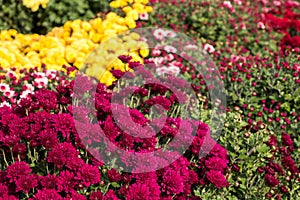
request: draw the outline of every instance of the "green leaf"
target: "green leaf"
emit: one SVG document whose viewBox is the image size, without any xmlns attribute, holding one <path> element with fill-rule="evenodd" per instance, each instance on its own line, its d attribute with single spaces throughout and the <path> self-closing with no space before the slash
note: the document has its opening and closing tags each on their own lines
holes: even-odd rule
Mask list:
<svg viewBox="0 0 300 200">
<path fill-rule="evenodd" d="M 263 153 L 268 151 L 271 149 L 265 144 L 261 144 L 261 145 L 256 148 L 256 149 L 259 153 Z"/>
<path fill-rule="evenodd" d="M 246 154 L 240 154 L 238 158 L 242 160 L 244 160 L 245 158 L 245 160 L 249 158 Z"/>
<path fill-rule="evenodd" d="M 294 95 L 295 96 L 300 96 L 300 87 L 299 87 L 295 90 Z"/>
<path fill-rule="evenodd" d="M 240 122 L 239 126 L 243 127 L 248 125 L 248 123 L 244 121 L 243 121 L 241 122 Z"/>
<path fill-rule="evenodd" d="M 110 184 L 114 187 L 120 187 L 119 183 L 115 182 L 113 182 Z"/>
<path fill-rule="evenodd" d="M 288 102 L 286 102 L 282 104 L 281 107 L 285 109 L 285 110 L 289 112 L 290 110 L 290 106 Z"/>
<path fill-rule="evenodd" d="M 284 97 L 284 99 L 288 101 L 292 99 L 292 98 L 291 94 L 286 94 Z"/>
</svg>

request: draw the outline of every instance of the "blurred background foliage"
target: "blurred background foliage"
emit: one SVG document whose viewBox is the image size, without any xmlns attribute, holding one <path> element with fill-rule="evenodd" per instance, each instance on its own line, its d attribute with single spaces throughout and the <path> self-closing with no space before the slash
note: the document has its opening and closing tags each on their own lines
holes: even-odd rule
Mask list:
<svg viewBox="0 0 300 200">
<path fill-rule="evenodd" d="M 14 29 L 21 33 L 31 33 L 44 34 L 50 31 L 54 27 L 58 26 L 62 26 L 66 21 L 71 20 L 80 19 L 84 20 L 88 20 L 94 17 L 99 13 L 104 13 L 109 11 L 109 0 L 50 0 L 46 8 L 45 9 L 40 6 L 39 11 L 33 12 L 28 8 L 23 5 L 21 0 L 0 0 L 0 30 Z"/>
</svg>

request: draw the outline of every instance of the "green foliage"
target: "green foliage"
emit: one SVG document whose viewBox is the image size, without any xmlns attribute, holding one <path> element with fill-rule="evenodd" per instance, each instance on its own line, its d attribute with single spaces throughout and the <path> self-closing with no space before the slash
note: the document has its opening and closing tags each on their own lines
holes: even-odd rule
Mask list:
<svg viewBox="0 0 300 200">
<path fill-rule="evenodd" d="M 44 34 L 50 31 L 54 27 L 58 26 L 62 26 L 66 21 L 71 20 L 80 19 L 84 20 L 88 20 L 96 16 L 100 12 L 105 12 L 109 10 L 109 1 L 95 0 L 50 0 L 46 8 L 44 10 L 41 6 L 37 12 L 33 12 L 28 7 L 23 6 L 21 1 L 13 0 L 0 0 L 0 30 L 15 29 L 19 32 L 24 33 L 33 33 Z"/>
<path fill-rule="evenodd" d="M 170 3 L 158 2 L 153 5 L 154 9 L 153 13 L 150 15 L 149 20 L 146 25 L 150 26 L 154 25 L 165 28 L 169 27 L 184 33 L 194 38 L 201 39 L 201 43 L 211 43 L 218 49 L 230 46 L 233 54 L 239 54 L 238 50 L 240 50 L 242 46 L 249 51 L 249 54 L 254 55 L 258 54 L 262 56 L 266 56 L 268 55 L 264 48 L 267 47 L 274 51 L 278 50 L 277 42 L 281 39 L 282 35 L 275 32 L 272 35 L 268 34 L 266 30 L 260 30 L 257 33 L 257 22 L 255 17 L 260 13 L 258 6 L 253 3 L 248 2 L 247 5 L 237 5 L 232 3 L 235 10 L 232 12 L 222 6 L 222 1 L 205 1 L 193 0 L 181 2 L 180 0 L 174 0 L 175 3 Z M 227 37 L 240 38 L 234 42 L 236 43 L 230 43 Z M 246 12 L 245 7 L 258 7 L 255 9 L 251 9 L 251 12 Z M 230 56 L 229 52 L 223 52 L 222 57 Z"/>
</svg>

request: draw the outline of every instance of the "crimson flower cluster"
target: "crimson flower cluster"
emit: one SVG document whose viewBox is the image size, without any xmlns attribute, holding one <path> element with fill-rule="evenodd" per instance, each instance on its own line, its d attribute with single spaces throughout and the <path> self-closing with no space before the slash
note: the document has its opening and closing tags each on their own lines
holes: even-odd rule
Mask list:
<svg viewBox="0 0 300 200">
<path fill-rule="evenodd" d="M 98 84 L 95 88 L 95 110 L 91 111 L 79 105 L 71 105 L 73 98 L 86 98 L 75 95 L 74 91 L 79 89 L 71 78 L 67 77 L 65 72 L 55 72 L 50 73 L 45 70 L 44 74 L 38 74 L 33 68 L 16 82 L 13 76 L 5 77 L 5 80 L 14 92 L 14 100 L 3 96 L 2 101 L 10 102 L 0 107 L 0 138 L 1 160 L 0 189 L 0 199 L 119 199 L 135 199 L 139 198 L 152 199 L 201 199 L 193 193 L 196 185 L 214 185 L 218 188 L 229 186 L 226 178 L 228 158 L 226 150 L 215 142 L 209 135 L 209 126 L 196 120 L 186 120 L 174 115 L 165 118 L 157 117 L 152 121 L 146 116 L 150 114 L 151 106 L 158 104 L 162 105 L 166 110 L 172 109 L 178 100 L 174 95 L 170 95 L 166 88 L 156 85 L 149 85 L 136 91 L 135 94 L 144 97 L 140 104 L 134 108 L 129 109 L 132 121 L 142 127 L 152 123 L 153 130 L 160 130 L 153 137 L 147 138 L 134 137 L 128 134 L 136 131 L 130 128 L 130 124 L 119 125 L 118 121 L 127 113 L 120 112 L 118 117 L 113 115 L 110 104 L 113 92 L 103 84 Z M 118 147 L 129 151 L 144 152 L 150 152 L 158 148 L 167 148 L 168 140 L 176 136 L 181 124 L 183 132 L 190 131 L 191 124 L 196 131 L 186 137 L 194 137 L 192 144 L 182 156 L 175 152 L 171 155 L 179 157 L 176 161 L 157 171 L 144 173 L 131 173 L 119 171 L 106 165 L 96 154 L 100 152 L 102 156 L 111 156 L 108 151 L 101 152 L 98 147 L 105 146 L 107 139 L 114 142 Z M 145 169 L 154 163 L 142 159 L 136 169 L 132 169 L 133 172 Z M 131 165 L 130 158 L 119 156 L 124 166 Z M 34 84 L 35 78 L 44 77 L 45 82 L 42 86 Z M 76 80 L 82 81 L 89 89 L 93 88 L 93 84 L 87 85 L 86 78 Z M 99 136 L 98 129 L 104 130 L 106 139 Z M 169 163 L 169 159 L 161 158 L 155 162 Z M 96 113 L 96 119 L 89 118 L 90 113 Z M 175 148 L 179 144 L 173 143 L 169 149 Z M 129 107 L 120 107 L 121 111 L 126 111 Z M 146 132 L 135 132 L 139 134 L 149 134 Z M 72 68 L 67 68 L 68 73 L 72 72 Z M 141 66 L 137 62 L 130 65 Z M 90 148 L 86 149 L 86 143 L 90 144 Z M 79 111 L 81 115 L 72 116 Z M 144 74 L 151 75 L 145 69 Z M 151 87 L 151 96 L 147 96 Z M 202 152 L 204 156 L 198 159 Z M 80 126 L 75 126 L 75 121 Z M 212 150 L 208 146 L 214 146 Z"/>
</svg>

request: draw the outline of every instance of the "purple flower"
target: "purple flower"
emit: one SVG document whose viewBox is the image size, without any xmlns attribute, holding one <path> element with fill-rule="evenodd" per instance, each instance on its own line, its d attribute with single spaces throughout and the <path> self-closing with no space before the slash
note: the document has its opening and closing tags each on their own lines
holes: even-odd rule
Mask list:
<svg viewBox="0 0 300 200">
<path fill-rule="evenodd" d="M 56 189 L 57 185 L 57 177 L 55 175 L 49 174 L 47 176 L 43 176 L 39 177 L 40 183 L 44 188 L 51 189 Z"/>
<path fill-rule="evenodd" d="M 69 139 L 70 133 L 75 131 L 74 119 L 73 118 L 70 114 L 61 113 L 56 115 L 52 118 L 54 129 L 57 132 L 61 132 L 63 137 Z"/>
<path fill-rule="evenodd" d="M 39 191 L 34 195 L 34 199 L 37 200 L 63 200 L 63 198 L 59 195 L 57 191 L 53 189 L 49 189 L 45 188 L 41 190 L 37 190 Z"/>
<path fill-rule="evenodd" d="M 110 189 L 105 195 L 103 198 L 103 200 L 119 200 L 119 199 L 116 195 L 114 191 Z"/>
<path fill-rule="evenodd" d="M 116 78 L 119 79 L 123 76 L 125 72 L 124 72 L 120 70 L 111 70 L 112 75 Z"/>
<path fill-rule="evenodd" d="M 23 175 L 27 175 L 31 173 L 32 170 L 31 170 L 29 165 L 26 162 L 22 161 L 23 162 L 16 162 L 7 167 L 6 171 L 7 175 L 7 178 L 9 178 L 11 183 L 17 180 L 17 178 L 18 178 Z"/>
<path fill-rule="evenodd" d="M 73 144 L 68 143 L 64 142 L 66 143 L 61 143 L 54 147 L 52 151 L 48 153 L 48 162 L 54 163 L 58 168 L 60 168 L 67 164 L 69 160 L 70 160 L 74 157 L 76 157 L 78 156 L 78 152 L 77 151 L 72 145 Z"/>
<path fill-rule="evenodd" d="M 74 173 L 71 172 L 66 170 L 67 171 L 62 171 L 59 175 L 57 180 L 58 190 L 59 192 L 64 191 L 68 193 L 69 192 L 75 191 L 75 188 L 79 187 L 79 183 L 75 179 Z"/>
<path fill-rule="evenodd" d="M 288 133 L 282 132 L 282 136 L 281 134 L 282 138 L 282 141 L 285 146 L 293 147 L 293 141 Z"/>
<path fill-rule="evenodd" d="M 120 174 L 117 170 L 113 169 L 107 171 L 107 175 L 110 181 L 114 182 L 118 182 L 121 181 L 122 178 Z"/>
<path fill-rule="evenodd" d="M 271 187 L 277 186 L 280 182 L 279 181 L 276 177 L 270 174 L 266 174 L 265 177 L 266 184 Z"/>
<path fill-rule="evenodd" d="M 91 200 L 102 200 L 103 198 L 103 193 L 99 191 L 95 191 L 97 192 L 92 192 L 89 198 Z"/>
<path fill-rule="evenodd" d="M 218 188 L 224 187 L 228 187 L 229 185 L 229 184 L 224 176 L 220 171 L 210 170 L 210 171 L 206 173 L 206 176 L 208 180 Z"/>
<path fill-rule="evenodd" d="M 161 187 L 163 192 L 165 192 L 167 195 L 178 194 L 182 193 L 184 190 L 184 186 L 183 179 L 180 175 L 178 171 L 169 170 L 165 172 L 162 177 Z"/>
<path fill-rule="evenodd" d="M 40 141 L 40 143 L 47 149 L 51 149 L 55 147 L 58 142 L 58 140 L 56 132 L 52 129 L 49 129 L 41 131 L 39 135 L 38 134 Z"/>
<path fill-rule="evenodd" d="M 67 195 L 67 197 L 63 199 L 66 200 L 86 200 L 87 199 L 84 195 L 80 194 L 79 195 L 76 191 L 72 191 L 70 195 Z"/>
<path fill-rule="evenodd" d="M 16 183 L 15 181 L 17 188 L 16 186 L 16 191 L 21 191 L 25 193 L 27 193 L 32 189 L 36 187 L 37 187 L 38 183 L 37 176 L 33 174 L 28 174 L 30 175 L 21 175 L 16 181 Z"/>
<path fill-rule="evenodd" d="M 205 165 L 209 170 L 224 171 L 227 167 L 227 162 L 229 161 L 220 158 L 218 157 L 213 157 L 209 158 L 209 159 L 205 161 Z"/>
<path fill-rule="evenodd" d="M 4 197 L 3 196 L 8 194 L 8 187 L 4 184 L 0 184 L 0 197 Z"/>
<path fill-rule="evenodd" d="M 100 173 L 98 167 L 86 164 L 81 167 L 79 172 L 77 172 L 75 179 L 80 180 L 80 182 L 83 186 L 88 187 L 93 184 L 99 183 L 100 181 Z"/>
<path fill-rule="evenodd" d="M 33 97 L 34 102 L 36 102 L 38 106 L 43 108 L 48 111 L 51 110 L 56 110 L 57 108 L 57 93 L 53 91 L 44 89 L 43 89 L 36 91 Z"/>
<path fill-rule="evenodd" d="M 117 57 L 122 61 L 122 62 L 127 63 L 132 59 L 132 57 L 127 55 L 121 55 Z"/>
<path fill-rule="evenodd" d="M 126 199 L 130 200 L 143 199 L 148 200 L 152 199 L 151 197 L 151 193 L 148 185 L 147 184 L 139 183 L 135 183 L 131 185 L 130 186 L 127 191 L 126 198 Z"/>
</svg>

